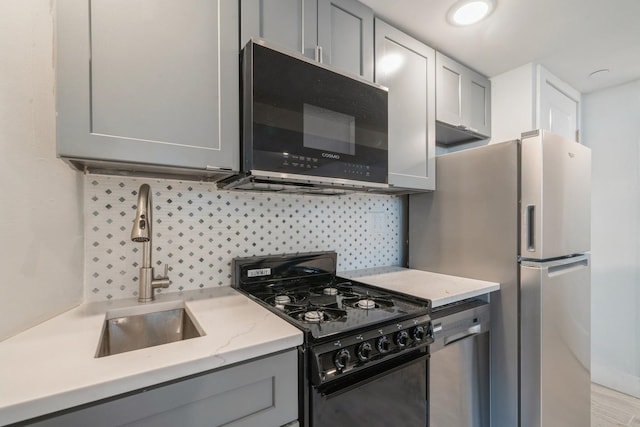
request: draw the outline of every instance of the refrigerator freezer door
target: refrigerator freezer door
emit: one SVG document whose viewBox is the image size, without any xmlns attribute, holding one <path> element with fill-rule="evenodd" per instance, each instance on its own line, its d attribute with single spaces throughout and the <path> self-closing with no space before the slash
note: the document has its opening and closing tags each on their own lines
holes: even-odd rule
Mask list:
<svg viewBox="0 0 640 427">
<path fill-rule="evenodd" d="M 521 268 L 521 427 L 545 427 L 549 426 L 582 427 L 590 425 L 590 260 L 588 254 L 549 262 L 523 262 Z"/>
<path fill-rule="evenodd" d="M 541 130 L 533 132 L 530 136 L 523 136 L 521 151 L 521 221 L 520 256 L 524 259 L 543 260 L 590 251 L 591 169 L 591 150 L 580 144 Z"/>
</svg>

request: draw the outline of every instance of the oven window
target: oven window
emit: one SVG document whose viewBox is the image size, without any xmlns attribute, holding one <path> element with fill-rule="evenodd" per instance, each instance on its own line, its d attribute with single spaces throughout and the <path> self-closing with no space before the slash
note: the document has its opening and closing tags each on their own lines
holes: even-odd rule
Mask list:
<svg viewBox="0 0 640 427">
<path fill-rule="evenodd" d="M 384 375 L 378 376 L 372 381 L 366 381 L 361 385 L 343 392 L 336 392 L 329 396 L 323 395 L 316 389 L 312 387 L 311 398 L 311 427 L 353 427 L 357 426 L 380 427 L 400 426 L 405 427 L 425 427 L 427 420 L 427 360 L 421 359 L 399 369 L 392 369 Z"/>
<path fill-rule="evenodd" d="M 351 155 L 355 155 L 355 124 L 356 120 L 354 116 L 349 115 L 306 103 L 303 103 L 303 143 L 304 147 L 323 151 L 327 151 Z"/>
</svg>

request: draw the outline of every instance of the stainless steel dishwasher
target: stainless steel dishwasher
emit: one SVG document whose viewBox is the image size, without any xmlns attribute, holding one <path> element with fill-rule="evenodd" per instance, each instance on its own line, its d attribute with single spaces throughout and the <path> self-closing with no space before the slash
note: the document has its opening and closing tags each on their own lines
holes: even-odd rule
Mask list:
<svg viewBox="0 0 640 427">
<path fill-rule="evenodd" d="M 428 372 L 429 388 L 428 395 L 429 427 L 488 427 L 490 422 L 490 368 L 489 362 L 490 344 L 489 340 L 490 320 L 489 303 L 475 299 L 452 304 L 435 309 L 432 314 L 432 319 L 434 343 L 430 345 L 430 359 Z"/>
</svg>

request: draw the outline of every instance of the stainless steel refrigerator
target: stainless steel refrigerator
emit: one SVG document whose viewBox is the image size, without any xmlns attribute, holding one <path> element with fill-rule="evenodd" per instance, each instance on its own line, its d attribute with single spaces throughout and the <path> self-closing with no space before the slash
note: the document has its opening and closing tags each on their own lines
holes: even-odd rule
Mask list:
<svg viewBox="0 0 640 427">
<path fill-rule="evenodd" d="M 544 131 L 524 133 L 521 140 L 498 143 L 437 157 L 437 191 L 409 197 L 409 267 L 448 274 L 499 282 L 502 288 L 491 295 L 491 426 L 496 427 L 584 427 L 590 425 L 590 257 L 590 220 L 591 152 L 587 147 Z"/>
</svg>

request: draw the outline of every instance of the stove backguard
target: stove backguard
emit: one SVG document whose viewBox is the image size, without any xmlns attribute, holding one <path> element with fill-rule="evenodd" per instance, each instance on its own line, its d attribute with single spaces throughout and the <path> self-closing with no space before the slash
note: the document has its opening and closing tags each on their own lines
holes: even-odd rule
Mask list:
<svg viewBox="0 0 640 427">
<path fill-rule="evenodd" d="M 268 283 L 279 281 L 303 282 L 308 280 L 318 283 L 331 281 L 336 276 L 337 256 L 336 252 L 328 251 L 326 252 L 317 252 L 292 255 L 271 256 L 267 257 L 260 256 L 234 259 L 232 270 L 232 283 L 234 287 L 245 289 L 249 292 L 253 289 L 258 289 Z"/>
</svg>

